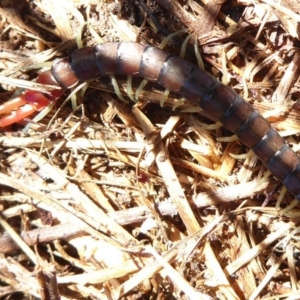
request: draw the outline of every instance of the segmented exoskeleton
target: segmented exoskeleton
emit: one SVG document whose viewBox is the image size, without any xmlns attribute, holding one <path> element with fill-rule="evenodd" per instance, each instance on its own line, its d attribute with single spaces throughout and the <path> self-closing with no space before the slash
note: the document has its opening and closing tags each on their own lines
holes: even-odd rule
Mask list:
<svg viewBox="0 0 300 300">
<path fill-rule="evenodd" d="M 269 122 L 265 119 L 249 104 L 230 88 L 222 84 L 209 74 L 188 61 L 176 56 L 169 55 L 160 49 L 131 42 L 122 43 L 106 43 L 91 47 L 87 47 L 76 50 L 67 58 L 58 59 L 53 62 L 51 71 L 44 73 L 43 82 L 57 85 L 64 89 L 68 89 L 77 85 L 80 81 L 84 81 L 104 75 L 111 74 L 122 74 L 139 76 L 153 82 L 157 82 L 165 88 L 178 93 L 195 105 L 199 105 L 213 120 L 221 122 L 226 128 L 235 133 L 244 144 L 252 149 L 257 156 L 267 167 L 300 202 L 300 161 L 297 155 L 286 143 L 276 130 L 272 128 Z"/>
</svg>

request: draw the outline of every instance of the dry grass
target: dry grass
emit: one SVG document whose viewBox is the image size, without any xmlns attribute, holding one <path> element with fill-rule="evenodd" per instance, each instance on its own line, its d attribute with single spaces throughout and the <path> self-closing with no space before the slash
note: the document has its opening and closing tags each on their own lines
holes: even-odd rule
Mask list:
<svg viewBox="0 0 300 300">
<path fill-rule="evenodd" d="M 79 105 L 74 113 L 69 102 L 62 104 L 69 94 L 65 95 L 48 116 L 38 122 L 31 122 L 26 132 L 18 125 L 3 129 L 0 138 L 1 149 L 0 238 L 0 299 L 26 299 L 31 297 L 47 299 L 121 299 L 299 299 L 299 253 L 298 220 L 300 215 L 297 203 L 256 158 L 225 129 L 214 125 L 198 108 L 180 101 L 178 95 L 169 95 L 163 108 L 159 106 L 164 92 L 159 86 L 149 83 L 142 92 L 139 103 L 120 101 L 106 77 L 92 82 L 71 97 Z M 297 0 L 227 1 L 202 1 L 205 9 L 193 0 L 185 4 L 169 0 L 148 1 L 143 9 L 132 1 L 104 2 L 100 0 L 34 0 L 14 3 L 3 0 L 0 11 L 2 50 L 0 54 L 1 81 L 6 90 L 0 95 L 3 102 L 14 95 L 18 87 L 44 90 L 48 88 L 34 83 L 37 73 L 57 56 L 65 56 L 80 43 L 84 46 L 110 41 L 133 41 L 158 46 L 170 33 L 183 29 L 188 30 L 176 36 L 165 48 L 176 55 L 188 33 L 196 33 L 198 46 L 206 70 L 234 89 L 258 109 L 287 140 L 295 150 L 299 150 L 300 119 L 296 104 L 299 97 L 299 36 L 300 8 Z M 195 62 L 194 39 L 192 34 L 185 58 Z M 126 77 L 117 77 L 122 95 L 126 98 Z M 140 79 L 133 78 L 134 90 L 139 86 Z"/>
</svg>

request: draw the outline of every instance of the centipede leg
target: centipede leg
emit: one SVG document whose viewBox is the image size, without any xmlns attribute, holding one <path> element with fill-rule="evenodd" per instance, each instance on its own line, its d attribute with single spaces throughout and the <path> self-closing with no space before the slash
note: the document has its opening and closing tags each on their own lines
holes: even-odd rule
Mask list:
<svg viewBox="0 0 300 300">
<path fill-rule="evenodd" d="M 165 102 L 167 99 L 169 95 L 170 91 L 169 89 L 165 89 L 165 90 L 162 97 L 160 101 L 160 106 L 163 107 Z"/>
<path fill-rule="evenodd" d="M 136 90 L 135 93 L 135 97 L 136 101 L 138 101 L 140 96 L 140 92 L 141 93 L 143 89 L 149 81 L 144 79 L 144 81 L 143 79 L 139 86 Z"/>
<path fill-rule="evenodd" d="M 128 102 L 122 95 L 121 93 L 116 79 L 115 76 L 111 75 L 110 76 L 111 82 L 114 89 L 115 93 L 118 97 L 118 98 L 124 102 Z"/>
<path fill-rule="evenodd" d="M 137 102 L 137 101 L 134 97 L 132 87 L 132 75 L 128 75 L 127 78 L 127 93 L 128 97 L 132 100 L 130 101 Z"/>
</svg>

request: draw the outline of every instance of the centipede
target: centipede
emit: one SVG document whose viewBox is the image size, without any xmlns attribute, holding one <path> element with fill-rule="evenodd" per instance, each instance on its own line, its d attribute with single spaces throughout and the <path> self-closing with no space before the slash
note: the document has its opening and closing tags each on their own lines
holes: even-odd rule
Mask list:
<svg viewBox="0 0 300 300">
<path fill-rule="evenodd" d="M 3 127 L 15 122 L 46 106 L 49 102 L 61 97 L 65 90 L 70 89 L 82 82 L 106 75 L 115 74 L 131 75 L 140 77 L 159 84 L 164 88 L 179 94 L 193 104 L 198 106 L 208 114 L 212 120 L 221 122 L 224 127 L 235 134 L 243 144 L 250 148 L 278 180 L 300 201 L 300 162 L 298 156 L 267 120 L 263 117 L 246 101 L 232 89 L 220 82 L 213 76 L 192 63 L 180 57 L 173 55 L 153 46 L 146 46 L 132 42 L 108 42 L 92 47 L 86 47 L 75 50 L 67 57 L 54 60 L 51 70 L 41 73 L 37 79 L 38 83 L 50 84 L 61 88 L 48 94 L 27 90 L 22 95 L 0 107 L 0 113 L 8 112 L 17 105 L 19 109 L 15 111 L 13 116 L 7 115 L 0 120 L 0 126 Z"/>
</svg>

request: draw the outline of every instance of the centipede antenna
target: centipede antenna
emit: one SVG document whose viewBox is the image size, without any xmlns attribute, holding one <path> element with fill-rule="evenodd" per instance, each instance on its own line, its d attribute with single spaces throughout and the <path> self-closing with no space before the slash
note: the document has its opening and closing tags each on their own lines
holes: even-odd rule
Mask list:
<svg viewBox="0 0 300 300">
<path fill-rule="evenodd" d="M 172 107 L 172 111 L 174 111 L 178 108 L 177 107 L 183 104 L 187 101 L 187 99 L 183 97 L 181 97 L 178 101 L 174 102 L 173 106 Z"/>
<path fill-rule="evenodd" d="M 170 91 L 169 89 L 165 89 L 164 93 L 160 102 L 160 106 L 163 107 L 164 104 L 169 95 Z"/>
<path fill-rule="evenodd" d="M 118 97 L 121 100 L 125 102 L 129 102 L 128 101 L 124 99 L 124 98 L 121 94 L 120 90 L 115 77 L 114 75 L 109 75 L 109 76 L 111 80 L 112 85 L 114 89 L 115 93 Z"/>
<path fill-rule="evenodd" d="M 135 100 L 138 101 L 139 101 L 139 97 L 141 92 L 148 82 L 148 80 L 144 79 L 140 84 L 138 88 L 136 89 L 135 96 Z"/>
<path fill-rule="evenodd" d="M 195 55 L 197 59 L 197 62 L 198 66 L 201 70 L 205 70 L 204 64 L 200 53 L 199 51 L 198 44 L 198 40 L 196 36 L 195 35 L 194 44 L 194 49 Z"/>
<path fill-rule="evenodd" d="M 161 43 L 158 47 L 159 49 L 163 49 L 169 42 L 173 37 L 179 35 L 181 33 L 189 31 L 187 29 L 183 29 L 181 30 L 180 30 L 168 35 Z"/>
<path fill-rule="evenodd" d="M 138 102 L 137 101 L 134 97 L 133 95 L 132 84 L 132 75 L 128 75 L 127 78 L 127 94 L 130 99 L 134 102 Z"/>
<path fill-rule="evenodd" d="M 184 40 L 183 44 L 182 44 L 180 52 L 179 57 L 184 58 L 185 56 L 187 44 L 192 35 L 190 33 Z"/>
</svg>

